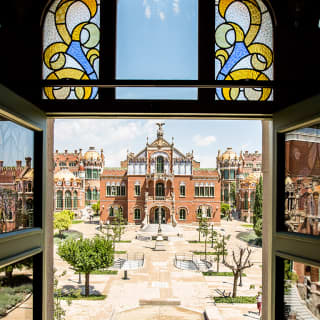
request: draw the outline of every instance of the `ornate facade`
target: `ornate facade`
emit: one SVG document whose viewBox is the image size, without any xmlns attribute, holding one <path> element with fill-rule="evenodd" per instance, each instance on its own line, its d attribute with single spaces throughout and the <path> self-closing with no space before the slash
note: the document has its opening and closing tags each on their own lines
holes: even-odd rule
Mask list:
<svg viewBox="0 0 320 320">
<path fill-rule="evenodd" d="M 121 210 L 129 223 L 146 224 L 158 223 L 160 218 L 162 223 L 170 223 L 174 226 L 177 222 L 186 223 L 196 222 L 198 214 L 205 214 L 210 221 L 220 222 L 220 178 L 216 169 L 201 169 L 199 162 L 194 160 L 193 152 L 184 154 L 175 147 L 174 142 L 170 143 L 164 140 L 163 123 L 158 123 L 159 128 L 157 132 L 157 139 L 151 143 L 147 142 L 145 148 L 136 154 L 128 153 L 126 161 L 121 162 L 121 168 L 105 168 L 102 173 L 100 189 L 101 221 L 106 221 L 113 218 L 117 210 Z"/>
<path fill-rule="evenodd" d="M 104 155 L 102 149 L 100 153 L 96 151 L 94 147 L 90 147 L 86 153 L 82 154 L 82 149 L 76 150 L 72 153 L 70 153 L 66 149 L 64 153 L 55 152 L 54 156 L 55 166 L 55 174 L 54 178 L 55 188 L 55 208 L 57 211 L 67 209 L 75 212 L 79 212 L 87 206 L 96 203 L 100 198 L 100 177 L 104 164 Z"/>
<path fill-rule="evenodd" d="M 239 156 L 229 147 L 222 155 L 219 149 L 217 159 L 217 168 L 221 176 L 221 201 L 230 205 L 232 209 L 236 209 L 242 219 L 249 222 L 252 221 L 253 209 L 255 194 L 255 189 L 260 177 L 262 173 L 261 169 L 262 165 L 262 155 L 257 151 L 250 153 L 248 151 L 240 152 Z"/>
</svg>

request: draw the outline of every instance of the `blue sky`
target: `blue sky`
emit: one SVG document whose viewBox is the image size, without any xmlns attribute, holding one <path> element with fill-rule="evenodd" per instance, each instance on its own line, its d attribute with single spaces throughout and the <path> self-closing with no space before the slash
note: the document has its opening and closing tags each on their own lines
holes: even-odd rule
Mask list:
<svg viewBox="0 0 320 320">
<path fill-rule="evenodd" d="M 115 167 L 120 167 L 120 161 L 126 159 L 127 151 L 136 153 L 142 150 L 146 144 L 146 137 L 149 136 L 149 143 L 156 139 L 157 128 L 156 123 L 160 121 L 165 123 L 164 128 L 164 138 L 171 144 L 173 136 L 176 148 L 184 153 L 194 151 L 195 160 L 200 161 L 203 168 L 212 167 L 216 167 L 216 156 L 219 149 L 223 152 L 227 147 L 231 147 L 238 153 L 242 150 L 252 152 L 256 150 L 261 151 L 262 136 L 261 121 L 255 120 L 191 120 L 141 119 L 137 120 L 133 119 L 57 119 L 55 122 L 55 136 L 54 140 L 55 148 L 62 152 L 66 149 L 72 151 L 81 148 L 86 152 L 90 146 L 94 146 L 99 150 L 103 147 L 106 160 L 106 166 Z"/>
<path fill-rule="evenodd" d="M 116 75 L 118 79 L 186 79 L 197 80 L 198 52 L 198 9 L 197 0 L 118 0 Z M 117 88 L 117 98 L 162 99 L 197 99 L 197 89 L 191 88 Z"/>
</svg>

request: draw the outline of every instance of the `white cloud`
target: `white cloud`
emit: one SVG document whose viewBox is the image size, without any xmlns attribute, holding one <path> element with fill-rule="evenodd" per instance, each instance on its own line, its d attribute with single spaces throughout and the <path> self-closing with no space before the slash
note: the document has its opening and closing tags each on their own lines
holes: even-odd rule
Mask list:
<svg viewBox="0 0 320 320">
<path fill-rule="evenodd" d="M 166 20 L 165 19 L 165 15 L 163 11 L 160 11 L 159 16 L 162 21 Z"/>
<path fill-rule="evenodd" d="M 216 141 L 216 138 L 213 136 L 204 136 L 204 137 L 198 134 L 192 138 L 192 140 L 197 146 L 198 146 L 202 147 L 207 146 L 211 144 Z"/>
<path fill-rule="evenodd" d="M 173 10 L 175 14 L 179 14 L 180 11 L 179 0 L 173 0 L 172 7 L 173 5 Z"/>
<path fill-rule="evenodd" d="M 147 19 L 150 19 L 151 17 L 151 9 L 149 5 L 147 5 L 145 9 L 145 15 Z"/>
</svg>

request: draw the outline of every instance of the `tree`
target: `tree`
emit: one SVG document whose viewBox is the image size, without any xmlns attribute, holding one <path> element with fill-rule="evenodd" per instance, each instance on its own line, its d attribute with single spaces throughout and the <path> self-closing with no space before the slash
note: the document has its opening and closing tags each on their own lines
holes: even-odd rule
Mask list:
<svg viewBox="0 0 320 320">
<path fill-rule="evenodd" d="M 261 176 L 258 183 L 256 186 L 255 200 L 253 214 L 253 227 L 255 232 L 258 237 L 262 237 L 262 207 L 263 187 L 263 183 L 262 178 Z"/>
<path fill-rule="evenodd" d="M 118 241 L 121 241 L 121 237 L 125 230 L 125 221 L 123 217 L 123 215 L 122 208 L 120 207 L 116 210 L 115 211 L 115 216 L 113 219 L 113 228 L 112 226 L 114 237 L 114 242 L 118 237 Z"/>
<path fill-rule="evenodd" d="M 215 254 L 215 259 L 217 262 L 217 272 L 219 272 L 219 268 L 220 258 L 221 255 L 227 255 L 227 240 L 231 239 L 230 238 L 230 235 L 226 236 L 224 236 L 216 232 L 216 235 L 213 241 L 214 242 L 214 246 L 213 246 Z"/>
<path fill-rule="evenodd" d="M 65 319 L 65 315 L 66 313 L 61 304 L 62 298 L 63 297 L 62 290 L 61 288 L 58 288 L 58 282 L 60 281 L 57 279 L 63 277 L 66 273 L 66 271 L 65 271 L 61 274 L 57 276 L 55 274 L 56 271 L 54 271 L 54 320 L 63 320 Z M 71 305 L 71 300 L 68 299 L 67 302 L 68 305 Z"/>
<path fill-rule="evenodd" d="M 69 213 L 65 211 L 60 211 L 62 212 L 55 212 L 54 215 L 54 229 L 58 229 L 60 238 L 62 238 L 62 231 L 67 230 L 72 223 L 72 221 L 71 217 Z"/>
<path fill-rule="evenodd" d="M 97 201 L 98 202 L 94 204 L 93 203 L 91 207 L 94 212 L 95 210 L 96 215 L 99 215 L 100 209 L 100 201 L 101 200 Z"/>
<path fill-rule="evenodd" d="M 85 273 L 85 296 L 89 296 L 89 277 L 91 272 L 104 268 L 110 267 L 113 263 L 114 257 L 114 252 L 112 242 L 103 237 L 97 236 L 92 239 L 84 239 L 82 238 L 78 240 L 68 240 L 64 242 L 60 245 L 58 249 L 58 253 L 62 259 L 69 263 L 73 267 L 75 271 L 81 273 Z"/>
<path fill-rule="evenodd" d="M 230 211 L 230 205 L 226 203 L 222 203 L 221 206 L 221 212 L 224 217 L 228 215 Z"/>
<path fill-rule="evenodd" d="M 239 248 L 239 253 L 237 258 L 234 249 L 232 253 L 233 263 L 234 264 L 232 264 L 225 262 L 225 266 L 231 269 L 233 273 L 234 278 L 233 281 L 233 291 L 232 296 L 234 299 L 237 295 L 237 286 L 239 277 L 242 273 L 243 270 L 247 268 L 252 267 L 253 263 L 250 263 L 249 258 L 252 252 L 252 250 L 248 248 Z"/>
<path fill-rule="evenodd" d="M 208 221 L 207 217 L 202 217 L 202 221 L 201 226 L 199 226 L 201 232 L 205 239 L 205 259 L 206 261 L 207 249 L 207 239 L 210 232 L 209 227 Z"/>
<path fill-rule="evenodd" d="M 10 282 L 11 281 L 13 277 L 13 273 L 14 269 L 22 270 L 23 268 L 27 268 L 29 269 L 33 267 L 33 258 L 31 257 L 15 263 L 14 263 L 2 268 L 0 268 L 0 272 L 4 271 L 5 273 L 6 281 Z"/>
<path fill-rule="evenodd" d="M 13 218 L 13 214 L 17 209 L 17 193 L 9 189 L 0 188 L 0 233 L 4 231 L 5 232 L 9 231 L 8 230 L 8 221 L 12 220 Z M 17 218 L 19 217 L 15 216 L 15 229 L 19 228 L 20 224 Z"/>
</svg>

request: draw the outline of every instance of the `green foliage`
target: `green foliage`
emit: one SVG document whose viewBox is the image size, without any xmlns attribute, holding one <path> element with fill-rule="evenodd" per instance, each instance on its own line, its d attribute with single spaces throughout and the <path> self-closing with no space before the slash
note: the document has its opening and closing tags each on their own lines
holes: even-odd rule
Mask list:
<svg viewBox="0 0 320 320">
<path fill-rule="evenodd" d="M 107 296 L 108 295 L 91 295 L 89 296 L 77 295 L 72 294 L 67 296 L 62 296 L 61 299 L 64 300 L 68 301 L 77 300 L 89 300 L 93 301 L 100 300 L 105 300 Z"/>
<path fill-rule="evenodd" d="M 72 211 L 64 210 L 63 211 L 54 213 L 54 229 L 58 229 L 60 237 L 62 238 L 62 231 L 64 230 L 68 230 L 69 227 L 72 223 L 72 219 L 70 213 Z"/>
<path fill-rule="evenodd" d="M 254 284 L 250 284 L 249 290 L 250 289 L 255 289 L 255 285 Z"/>
<path fill-rule="evenodd" d="M 216 235 L 214 239 L 213 240 L 213 248 L 216 256 L 217 268 L 217 272 L 219 272 L 220 255 L 225 256 L 227 255 L 227 248 L 226 250 L 227 244 L 227 240 L 231 239 L 230 238 L 230 235 L 226 236 L 224 236 L 218 233 L 216 233 Z"/>
<path fill-rule="evenodd" d="M 61 234 L 54 234 L 54 243 L 57 245 L 59 245 L 62 241 L 69 240 L 73 239 L 74 240 L 81 238 L 83 234 L 81 232 L 74 230 L 64 230 L 66 231 L 62 231 Z"/>
<path fill-rule="evenodd" d="M 260 177 L 259 182 L 256 186 L 255 200 L 254 204 L 253 217 L 253 222 L 254 228 L 255 228 L 257 221 L 260 220 L 262 221 L 262 211 L 263 189 L 263 184 L 262 177 Z"/>
<path fill-rule="evenodd" d="M 73 219 L 72 224 L 78 224 L 83 223 L 83 220 L 74 220 Z"/>
<path fill-rule="evenodd" d="M 229 297 L 214 297 L 214 298 L 215 303 L 230 303 L 228 304 L 237 303 L 242 303 L 251 304 L 256 303 L 256 297 L 254 296 L 239 296 L 237 297 L 233 297 L 235 298 Z"/>
<path fill-rule="evenodd" d="M 297 282 L 298 278 L 298 275 L 293 271 L 292 270 L 292 262 L 291 264 L 290 260 L 285 259 L 284 262 L 284 280 L 290 280 L 294 282 Z"/>
<path fill-rule="evenodd" d="M 262 219 L 258 218 L 256 221 L 255 225 L 254 226 L 254 231 L 257 236 L 257 237 L 261 238 L 262 236 Z"/>
<path fill-rule="evenodd" d="M 262 238 L 259 238 L 253 230 L 249 231 L 243 232 L 238 233 L 236 237 L 241 240 L 246 242 L 251 245 L 260 246 L 262 245 Z"/>
<path fill-rule="evenodd" d="M 99 270 L 91 272 L 91 274 L 98 275 L 117 275 L 118 273 L 118 271 L 116 270 Z"/>
<path fill-rule="evenodd" d="M 113 247 L 111 242 L 103 237 L 97 236 L 92 239 L 67 240 L 61 244 L 58 249 L 58 253 L 62 259 L 69 263 L 74 269 L 77 272 L 86 273 L 85 282 L 85 295 L 88 296 L 89 294 L 89 276 L 91 272 L 105 268 L 109 267 L 113 264 L 114 256 L 114 252 Z"/>
<path fill-rule="evenodd" d="M 206 271 L 208 272 L 203 272 L 201 273 L 205 276 L 228 276 L 233 277 L 233 273 L 231 272 L 220 272 Z M 246 277 L 246 274 L 244 273 L 242 273 L 242 277 Z"/>
<path fill-rule="evenodd" d="M 0 267 L 0 272 L 5 272 L 5 278 L 1 281 L 4 283 L 6 283 L 11 284 L 12 280 L 13 274 L 14 269 L 23 270 L 21 269 L 25 268 L 29 269 L 33 267 L 33 258 L 31 257 L 18 262 L 17 262 L 5 267 L 1 268 Z"/>
<path fill-rule="evenodd" d="M 241 226 L 245 228 L 253 228 L 253 225 L 251 224 L 242 224 Z"/>
<path fill-rule="evenodd" d="M 101 200 L 97 201 L 98 202 L 94 204 L 93 203 L 91 207 L 93 211 L 94 211 L 96 215 L 99 215 L 100 209 L 100 201 Z"/>
<path fill-rule="evenodd" d="M 123 214 L 122 209 L 118 208 L 119 209 L 115 210 L 115 215 L 113 219 L 113 223 L 112 227 L 113 233 L 113 238 L 112 236 L 114 246 L 115 246 L 115 242 L 118 238 L 118 241 L 121 241 L 121 236 L 124 234 L 125 230 L 125 221 L 123 217 Z"/>
<path fill-rule="evenodd" d="M 54 320 L 64 320 L 65 318 L 65 311 L 62 307 L 61 302 L 63 296 L 61 288 L 58 288 L 58 279 L 62 277 L 66 274 L 66 271 L 63 272 L 63 273 L 58 276 L 54 275 Z M 68 305 L 72 304 L 70 303 L 72 302 L 68 302 Z"/>
<path fill-rule="evenodd" d="M 23 300 L 27 294 L 32 293 L 32 285 L 30 282 L 29 284 L 25 284 L 13 287 L 9 287 L 3 286 L 0 287 L 0 317 L 5 316 L 8 310 L 12 308 L 17 304 L 23 301 Z"/>
<path fill-rule="evenodd" d="M 232 182 L 230 188 L 230 198 L 232 202 L 232 206 L 235 206 L 236 202 L 236 183 L 234 182 Z"/>
<path fill-rule="evenodd" d="M 228 216 L 230 212 L 230 205 L 226 203 L 222 203 L 221 206 L 221 213 L 222 217 L 228 217 Z"/>
</svg>

